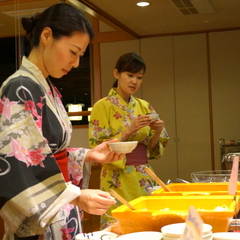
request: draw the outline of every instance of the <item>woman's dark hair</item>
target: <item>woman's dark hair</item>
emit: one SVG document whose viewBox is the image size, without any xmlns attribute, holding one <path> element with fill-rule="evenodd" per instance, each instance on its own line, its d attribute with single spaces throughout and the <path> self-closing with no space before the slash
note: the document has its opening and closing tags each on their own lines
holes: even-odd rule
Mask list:
<svg viewBox="0 0 240 240">
<path fill-rule="evenodd" d="M 118 71 L 118 73 L 127 72 L 133 73 L 137 73 L 142 70 L 144 74 L 146 70 L 146 66 L 142 58 L 135 53 L 133 52 L 129 52 L 131 53 L 127 53 L 119 57 L 119 58 L 116 63 L 115 69 L 119 70 Z M 116 80 L 113 85 L 113 87 L 117 87 L 118 85 L 118 80 Z"/>
<path fill-rule="evenodd" d="M 28 18 L 22 18 L 21 22 L 23 27 L 26 31 L 26 37 L 30 40 L 31 44 L 31 48 L 39 45 L 40 36 L 44 28 L 48 27 L 52 29 L 54 39 L 58 39 L 64 36 L 72 36 L 74 32 L 78 32 L 87 33 L 92 40 L 94 34 L 91 25 L 87 19 L 80 10 L 69 4 L 64 3 L 60 3 L 51 6 L 41 13 L 37 13 L 34 17 Z"/>
</svg>

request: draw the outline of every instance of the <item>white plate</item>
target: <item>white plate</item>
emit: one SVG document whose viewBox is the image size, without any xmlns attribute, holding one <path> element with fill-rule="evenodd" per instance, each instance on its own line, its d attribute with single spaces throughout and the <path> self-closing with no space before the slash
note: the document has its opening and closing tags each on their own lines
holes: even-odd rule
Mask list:
<svg viewBox="0 0 240 240">
<path fill-rule="evenodd" d="M 171 237 L 179 237 L 184 231 L 186 223 L 178 223 L 174 224 L 170 224 L 165 226 L 161 228 L 161 231 L 164 236 Z M 208 224 L 203 224 L 203 237 L 208 236 L 210 233 L 211 235 L 212 226 Z"/>
<path fill-rule="evenodd" d="M 75 240 L 81 240 L 88 239 L 97 240 L 101 240 L 101 236 L 103 240 L 107 239 L 108 240 L 115 240 L 117 238 L 117 234 L 105 231 L 95 231 L 97 232 L 87 233 L 81 233 L 76 235 Z M 102 237 L 103 235 L 107 237 Z"/>
<path fill-rule="evenodd" d="M 214 233 L 212 234 L 213 240 L 239 240 L 240 238 L 240 233 L 238 232 L 217 232 L 219 233 Z"/>
<path fill-rule="evenodd" d="M 162 234 L 160 232 L 150 231 L 145 231 L 143 232 L 139 232 L 126 234 L 121 236 L 116 239 L 118 240 L 161 240 L 162 238 Z"/>
</svg>

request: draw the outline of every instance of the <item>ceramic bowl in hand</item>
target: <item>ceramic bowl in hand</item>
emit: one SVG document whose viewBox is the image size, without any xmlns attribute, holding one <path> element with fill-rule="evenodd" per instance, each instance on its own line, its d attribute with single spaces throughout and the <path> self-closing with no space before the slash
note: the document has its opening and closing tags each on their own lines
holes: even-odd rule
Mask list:
<svg viewBox="0 0 240 240">
<path fill-rule="evenodd" d="M 109 144 L 109 148 L 117 153 L 131 153 L 136 147 L 138 143 L 138 141 L 129 141 L 125 142 L 119 142 L 107 143 Z"/>
<path fill-rule="evenodd" d="M 158 119 L 159 115 L 160 114 L 148 114 L 149 117 L 150 115 L 151 121 L 152 122 L 154 122 Z"/>
</svg>

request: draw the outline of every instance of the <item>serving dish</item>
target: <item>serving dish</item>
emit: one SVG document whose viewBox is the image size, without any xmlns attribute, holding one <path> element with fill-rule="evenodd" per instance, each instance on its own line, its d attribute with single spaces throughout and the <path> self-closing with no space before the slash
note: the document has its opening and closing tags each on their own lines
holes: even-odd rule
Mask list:
<svg viewBox="0 0 240 240">
<path fill-rule="evenodd" d="M 205 183 L 201 183 L 197 182 L 199 183 L 171 183 L 167 185 L 171 192 L 166 192 L 163 188 L 155 189 L 152 193 L 153 196 L 174 196 L 172 195 L 179 196 L 186 196 L 190 195 L 195 196 L 200 195 L 204 196 L 211 195 L 229 195 L 228 190 L 229 182 L 221 182 Z M 240 183 L 237 183 L 237 194 L 240 193 Z"/>
<path fill-rule="evenodd" d="M 117 208 L 112 211 L 112 216 L 118 219 L 123 235 L 124 234 L 143 231 L 159 231 L 164 226 L 169 224 L 185 222 L 190 206 L 194 206 L 197 211 L 200 215 L 204 223 L 211 225 L 213 232 L 223 232 L 228 230 L 229 222 L 239 209 L 239 196 L 236 196 L 236 201 L 233 200 L 233 196 L 229 195 L 212 195 L 208 196 L 148 196 L 140 197 L 130 201 L 130 204 L 138 210 L 132 210 L 124 205 Z"/>
</svg>

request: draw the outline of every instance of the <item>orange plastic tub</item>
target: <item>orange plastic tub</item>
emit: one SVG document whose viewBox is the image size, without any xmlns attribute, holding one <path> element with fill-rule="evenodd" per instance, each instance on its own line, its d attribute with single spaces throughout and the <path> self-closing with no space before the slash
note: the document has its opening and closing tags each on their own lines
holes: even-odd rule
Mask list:
<svg viewBox="0 0 240 240">
<path fill-rule="evenodd" d="M 213 229 L 213 232 L 226 232 L 228 229 L 230 220 L 239 209 L 239 196 L 236 197 L 236 201 L 233 200 L 233 196 L 217 195 L 212 195 L 208 196 L 148 196 L 137 198 L 129 203 L 139 210 L 130 210 L 127 206 L 123 205 L 112 211 L 112 216 L 117 218 L 123 234 L 134 232 L 147 231 L 160 231 L 161 228 L 166 225 L 176 223 L 185 222 L 190 206 L 194 206 L 202 218 L 205 223 L 212 225 Z"/>
<path fill-rule="evenodd" d="M 224 182 L 222 183 L 174 183 L 167 185 L 169 189 L 170 187 L 171 192 L 167 192 L 162 188 L 158 189 L 153 192 L 152 191 L 152 196 L 184 196 L 191 195 L 195 196 L 198 195 L 202 196 L 211 195 L 229 195 L 228 190 L 229 182 Z M 237 186 L 237 194 L 239 194 L 240 196 L 240 183 L 238 183 Z"/>
</svg>

